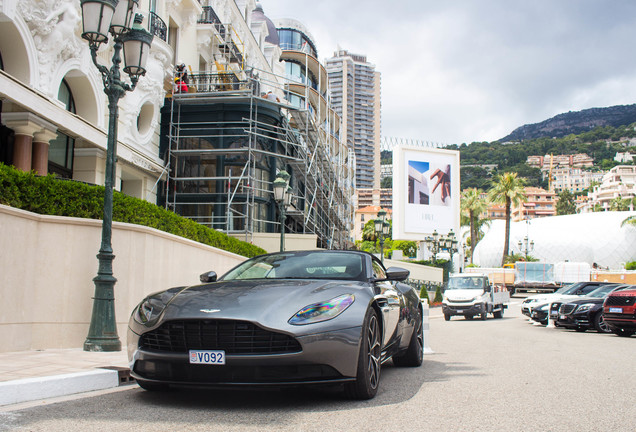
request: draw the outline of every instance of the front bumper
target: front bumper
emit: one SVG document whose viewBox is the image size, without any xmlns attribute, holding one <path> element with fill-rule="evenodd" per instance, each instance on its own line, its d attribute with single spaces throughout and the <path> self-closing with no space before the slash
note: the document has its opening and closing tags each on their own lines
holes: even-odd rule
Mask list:
<svg viewBox="0 0 636 432">
<path fill-rule="evenodd" d="M 628 314 L 608 313 L 604 313 L 604 319 L 605 323 L 609 325 L 613 329 L 617 329 L 636 330 L 636 314 Z"/>
<path fill-rule="evenodd" d="M 569 314 L 565 315 L 559 314 L 555 324 L 570 329 L 582 328 L 589 329 L 595 327 L 588 311 L 585 312 Z"/>
<path fill-rule="evenodd" d="M 485 307 L 483 303 L 471 304 L 464 304 L 442 303 L 442 308 L 443 314 L 452 316 L 457 315 L 470 316 L 479 315 L 485 311 Z"/>
<path fill-rule="evenodd" d="M 258 355 L 226 355 L 226 365 L 211 365 L 189 364 L 189 353 L 162 352 L 139 348 L 140 336 L 128 329 L 128 353 L 131 376 L 137 379 L 168 384 L 206 386 L 243 385 L 290 385 L 346 382 L 356 378 L 361 326 L 347 329 L 296 337 L 302 348 L 301 352 L 280 354 Z"/>
</svg>

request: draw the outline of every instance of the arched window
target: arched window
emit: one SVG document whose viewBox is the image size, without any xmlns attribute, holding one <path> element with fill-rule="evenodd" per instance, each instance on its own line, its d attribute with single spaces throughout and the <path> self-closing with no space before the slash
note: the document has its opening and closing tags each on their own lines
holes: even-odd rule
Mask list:
<svg viewBox="0 0 636 432">
<path fill-rule="evenodd" d="M 63 178 L 72 178 L 74 145 L 75 139 L 59 131 L 57 137 L 50 142 L 49 155 L 49 163 L 48 168 L 50 173 Z M 67 110 L 73 113 L 77 113 L 75 103 L 71 89 L 66 80 L 62 80 L 58 93 L 58 99 L 65 104 Z"/>
</svg>

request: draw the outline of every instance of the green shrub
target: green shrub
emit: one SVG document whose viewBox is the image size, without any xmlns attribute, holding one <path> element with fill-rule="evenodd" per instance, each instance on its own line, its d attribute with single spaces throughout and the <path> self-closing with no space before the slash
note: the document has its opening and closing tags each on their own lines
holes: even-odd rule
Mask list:
<svg viewBox="0 0 636 432">
<path fill-rule="evenodd" d="M 430 304 L 430 301 L 426 284 L 423 284 L 419 295 L 421 300 L 422 299 L 426 299 L 429 304 Z"/>
<path fill-rule="evenodd" d="M 636 261 L 633 261 L 626 263 L 625 268 L 627 270 L 636 270 Z"/>
<path fill-rule="evenodd" d="M 443 300 L 442 291 L 441 293 L 441 288 L 438 286 L 435 292 L 434 301 L 434 303 L 441 303 Z"/>
<path fill-rule="evenodd" d="M 32 172 L 23 172 L 0 163 L 0 203 L 9 206 L 40 214 L 97 219 L 102 219 L 103 213 L 104 187 L 58 179 L 51 175 L 39 177 Z M 223 233 L 204 226 L 144 200 L 128 196 L 114 191 L 113 204 L 113 220 L 150 227 L 247 257 L 251 257 L 266 253 L 264 249 L 229 236 Z"/>
</svg>

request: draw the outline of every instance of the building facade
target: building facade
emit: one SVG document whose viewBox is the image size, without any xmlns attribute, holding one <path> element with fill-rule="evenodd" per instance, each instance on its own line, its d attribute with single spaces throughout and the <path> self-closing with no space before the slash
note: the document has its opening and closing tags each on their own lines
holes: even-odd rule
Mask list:
<svg viewBox="0 0 636 432">
<path fill-rule="evenodd" d="M 595 208 L 599 208 L 606 211 L 611 209 L 613 200 L 617 199 L 628 200 L 633 200 L 636 195 L 636 166 L 630 165 L 620 165 L 611 169 L 604 175 L 600 184 L 594 187 L 593 191 L 588 193 L 589 199 L 581 209 L 584 212 L 591 211 Z M 633 203 L 631 205 L 633 210 Z"/>
<path fill-rule="evenodd" d="M 556 215 L 556 194 L 541 188 L 535 187 L 525 187 L 525 193 L 526 197 L 520 206 L 513 206 L 511 209 L 511 217 L 512 221 L 516 221 L 527 220 Z"/>
<path fill-rule="evenodd" d="M 603 179 L 604 172 L 594 172 L 578 168 L 564 167 L 558 167 L 552 171 L 552 186 L 555 192 L 559 193 L 565 190 L 567 190 L 573 194 L 590 188 L 593 184 L 598 183 Z"/>
<path fill-rule="evenodd" d="M 366 56 L 349 53 L 345 50 L 340 50 L 332 57 L 326 60 L 326 64 L 331 91 L 333 107 L 342 119 L 341 138 L 351 148 L 355 150 L 355 188 L 376 189 L 380 187 L 380 166 L 381 98 L 380 94 L 381 86 L 381 76 L 373 64 L 367 62 Z"/>
<path fill-rule="evenodd" d="M 155 202 L 201 223 L 252 242 L 257 234 L 281 232 L 279 208 L 273 199 L 272 182 L 280 171 L 289 171 L 292 200 L 281 227 L 288 233 L 316 235 L 318 248 L 347 247 L 353 222 L 353 164 L 347 144 L 339 139 L 340 118 L 329 104 L 326 68 L 318 62 L 314 41 L 300 23 L 278 29 L 254 0 L 140 0 L 138 11 L 144 15 L 144 24 L 154 36 L 145 77 L 119 102 L 116 189 L 129 195 Z M 16 167 L 94 184 L 104 184 L 108 112 L 101 76 L 91 60 L 88 44 L 82 39 L 81 13 L 78 0 L 20 0 L 0 3 L 0 161 Z M 113 50 L 111 43 L 98 51 L 98 62 L 109 65 Z M 175 68 L 182 64 L 188 78 L 176 84 Z"/>
</svg>

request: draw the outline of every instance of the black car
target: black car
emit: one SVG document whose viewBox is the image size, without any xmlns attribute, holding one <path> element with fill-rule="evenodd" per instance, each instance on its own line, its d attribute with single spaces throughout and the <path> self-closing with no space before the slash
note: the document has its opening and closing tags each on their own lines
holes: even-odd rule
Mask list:
<svg viewBox="0 0 636 432">
<path fill-rule="evenodd" d="M 590 293 L 578 300 L 573 300 L 562 303 L 558 309 L 558 316 L 555 324 L 570 329 L 583 332 L 589 329 L 595 329 L 601 333 L 607 333 L 611 332 L 609 326 L 604 322 L 603 315 L 603 304 L 606 297 L 613 292 L 631 287 L 630 285 L 606 285 Z"/>
</svg>

